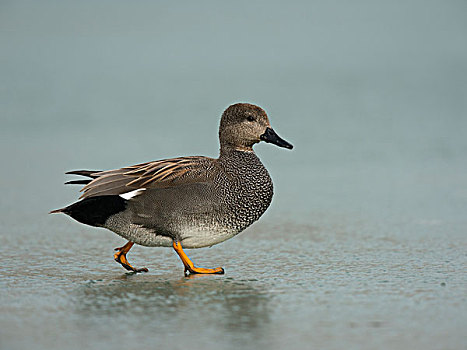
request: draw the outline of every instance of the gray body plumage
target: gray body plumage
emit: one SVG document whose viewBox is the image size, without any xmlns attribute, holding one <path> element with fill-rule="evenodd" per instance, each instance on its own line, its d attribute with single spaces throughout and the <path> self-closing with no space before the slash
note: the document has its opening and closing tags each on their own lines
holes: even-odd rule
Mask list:
<svg viewBox="0 0 467 350">
<path fill-rule="evenodd" d="M 254 152 L 231 149 L 222 150 L 219 159 L 203 158 L 200 167 L 209 173 L 208 179 L 202 182 L 190 183 L 164 188 L 148 188 L 129 200 L 125 210 L 109 217 L 103 226 L 125 238 L 138 244 L 148 246 L 171 246 L 174 240 L 180 241 L 185 248 L 197 248 L 209 246 L 222 242 L 238 234 L 258 219 L 270 205 L 273 194 L 273 185 L 268 172 Z"/>
</svg>

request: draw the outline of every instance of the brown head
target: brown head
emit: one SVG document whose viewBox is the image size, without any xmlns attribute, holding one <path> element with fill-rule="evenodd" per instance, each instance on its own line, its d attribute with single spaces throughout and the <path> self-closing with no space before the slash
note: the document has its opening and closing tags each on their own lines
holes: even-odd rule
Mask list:
<svg viewBox="0 0 467 350">
<path fill-rule="evenodd" d="M 219 134 L 221 149 L 229 148 L 245 151 L 252 151 L 252 146 L 260 141 L 264 141 L 269 143 L 273 143 L 281 147 L 292 149 L 292 145 L 278 136 L 271 127 L 266 112 L 261 108 L 255 105 L 246 103 L 240 103 L 229 106 L 223 113 L 220 124 Z"/>
</svg>

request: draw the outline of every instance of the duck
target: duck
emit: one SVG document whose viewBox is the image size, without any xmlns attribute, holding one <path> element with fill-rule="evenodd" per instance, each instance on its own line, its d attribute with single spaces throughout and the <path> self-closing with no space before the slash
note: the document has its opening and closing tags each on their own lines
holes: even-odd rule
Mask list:
<svg viewBox="0 0 467 350">
<path fill-rule="evenodd" d="M 225 274 L 223 267 L 207 268 L 196 266 L 183 249 L 210 247 L 225 241 L 239 234 L 261 217 L 270 205 L 273 197 L 273 183 L 267 170 L 253 150 L 255 143 L 264 142 L 292 150 L 293 145 L 281 138 L 271 127 L 267 113 L 259 106 L 247 103 L 236 103 L 226 108 L 221 117 L 219 129 L 220 152 L 218 158 L 199 156 L 189 156 L 153 161 L 111 170 L 100 171 L 92 170 L 80 170 L 70 171 L 65 174 L 81 176 L 85 178 L 69 181 L 64 184 L 82 185 L 80 200 L 63 208 L 54 210 L 49 213 L 62 213 L 83 224 L 109 229 L 129 242 L 115 249 L 114 260 L 131 273 L 147 272 L 148 268 L 134 268 L 125 257 L 134 244 L 150 247 L 172 247 L 183 263 L 185 275 L 194 274 Z"/>
</svg>

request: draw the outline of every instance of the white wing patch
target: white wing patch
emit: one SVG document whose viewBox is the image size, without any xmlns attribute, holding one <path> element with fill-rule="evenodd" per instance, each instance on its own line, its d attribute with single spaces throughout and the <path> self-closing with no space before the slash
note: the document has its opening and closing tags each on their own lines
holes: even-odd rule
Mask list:
<svg viewBox="0 0 467 350">
<path fill-rule="evenodd" d="M 144 188 L 140 188 L 142 189 L 138 189 L 118 195 L 122 198 L 126 200 L 128 200 L 140 194 L 145 190 L 147 190 Z"/>
</svg>

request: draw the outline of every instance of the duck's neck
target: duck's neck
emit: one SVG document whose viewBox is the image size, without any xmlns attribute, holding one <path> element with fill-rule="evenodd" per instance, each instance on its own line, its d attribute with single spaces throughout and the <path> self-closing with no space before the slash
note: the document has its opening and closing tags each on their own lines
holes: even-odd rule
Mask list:
<svg viewBox="0 0 467 350">
<path fill-rule="evenodd" d="M 220 158 L 226 157 L 230 156 L 239 152 L 251 153 L 255 154 L 254 153 L 252 146 L 235 146 L 228 144 L 221 144 L 220 151 Z"/>
<path fill-rule="evenodd" d="M 251 147 L 247 150 L 239 148 L 233 147 L 221 147 L 219 162 L 225 171 L 235 177 L 249 177 L 253 174 L 260 172 L 266 171 L 260 160 L 255 153 Z"/>
</svg>

